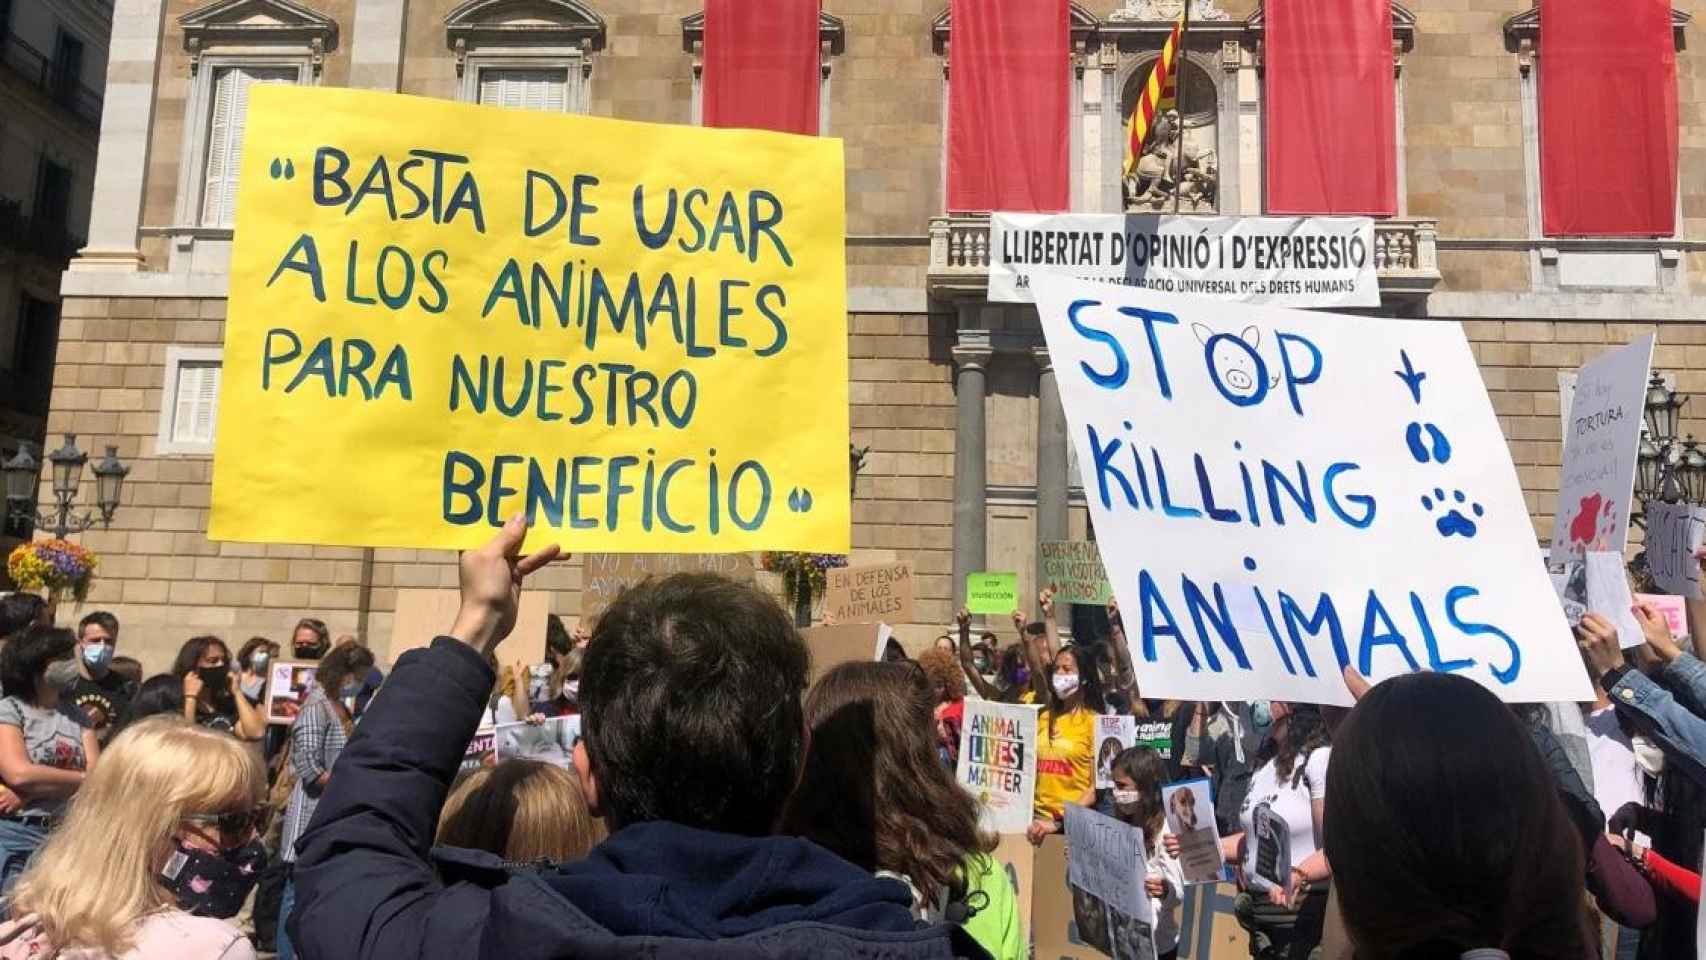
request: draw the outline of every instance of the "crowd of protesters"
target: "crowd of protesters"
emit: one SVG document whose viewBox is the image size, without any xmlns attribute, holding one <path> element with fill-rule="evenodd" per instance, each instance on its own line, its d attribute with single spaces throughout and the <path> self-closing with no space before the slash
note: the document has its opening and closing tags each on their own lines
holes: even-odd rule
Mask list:
<svg viewBox="0 0 1706 960">
<path fill-rule="evenodd" d="M 546 663 L 498 666 L 493 651 L 513 627 L 522 580 L 555 558 L 555 547 L 523 557 L 524 524 L 513 520 L 493 542 L 461 559 L 462 609 L 444 635 L 381 675 L 368 648 L 305 618 L 284 645 L 254 637 L 236 651 L 211 635 L 187 640 L 168 673 L 144 679 L 136 661 L 116 656 L 121 624 L 103 611 L 61 630 L 40 597 L 0 597 L 0 883 L 5 895 L 0 958 L 282 958 L 827 957 L 1029 957 L 1032 934 L 973 797 L 953 776 L 969 698 L 1036 705 L 1034 844 L 1057 843 L 1071 805 L 1089 807 L 1139 828 L 1157 960 L 1177 956 L 1186 881 L 1161 797 L 1164 785 L 1202 778 L 1253 958 L 1657 960 L 1693 956 L 1706 811 L 1706 667 L 1652 608 L 1635 607 L 1643 643 L 1625 650 L 1610 619 L 1589 613 L 1576 632 L 1595 703 L 1507 706 L 1466 678 L 1420 672 L 1371 686 L 1347 668 L 1351 710 L 1277 701 L 1196 703 L 1143 698 L 1116 604 L 1061 630 L 1052 591 L 1039 596 L 1040 621 L 1015 613 L 1010 640 L 974 629 L 968 613 L 913 661 L 897 643 L 879 661 L 841 664 L 817 677 L 791 617 L 759 589 L 706 574 L 647 581 L 619 596 L 589 635 L 550 618 Z M 585 716 L 568 767 L 519 758 L 467 768 L 465 751 L 478 726 Z M 317 667 L 290 723 L 268 723 L 269 668 L 284 652 Z M 1098 757 L 1097 717 L 1136 716 L 1137 744 Z"/>
</svg>

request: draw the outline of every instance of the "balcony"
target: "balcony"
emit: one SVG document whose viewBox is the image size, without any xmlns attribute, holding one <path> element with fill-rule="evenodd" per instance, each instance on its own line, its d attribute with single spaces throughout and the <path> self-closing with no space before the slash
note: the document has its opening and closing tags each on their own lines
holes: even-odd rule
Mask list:
<svg viewBox="0 0 1706 960">
<path fill-rule="evenodd" d="M 39 51 L 15 35 L 7 34 L 0 38 L 0 59 L 8 69 L 80 120 L 98 130 L 103 104 L 102 93 L 83 84 L 80 79 L 51 57 Z"/>
<path fill-rule="evenodd" d="M 0 248 L 38 257 L 57 265 L 55 269 L 60 269 L 84 246 L 86 239 L 71 233 L 65 224 L 42 218 L 23 216 L 20 202 L 0 196 Z"/>
<path fill-rule="evenodd" d="M 1441 279 L 1437 257 L 1437 222 L 1431 219 L 1388 219 L 1375 221 L 1375 267 L 1383 301 L 1389 304 L 1399 301 L 1425 299 Z M 990 221 L 988 215 L 951 215 L 932 219 L 930 230 L 930 261 L 927 283 L 930 296 L 945 299 L 961 299 L 985 296 L 990 254 Z"/>
</svg>

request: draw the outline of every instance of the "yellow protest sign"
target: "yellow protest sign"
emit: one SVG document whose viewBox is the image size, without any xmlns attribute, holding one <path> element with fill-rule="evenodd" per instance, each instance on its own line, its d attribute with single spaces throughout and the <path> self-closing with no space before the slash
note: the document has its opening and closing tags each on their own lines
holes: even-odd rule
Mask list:
<svg viewBox="0 0 1706 960">
<path fill-rule="evenodd" d="M 529 112 L 354 90 L 261 85 L 250 91 L 232 266 L 209 536 L 217 540 L 458 549 L 483 543 L 506 518 L 525 511 L 536 522 L 530 546 L 552 539 L 573 550 L 627 552 L 848 551 L 850 532 L 843 148 L 839 141 L 760 132 L 692 128 Z"/>
</svg>

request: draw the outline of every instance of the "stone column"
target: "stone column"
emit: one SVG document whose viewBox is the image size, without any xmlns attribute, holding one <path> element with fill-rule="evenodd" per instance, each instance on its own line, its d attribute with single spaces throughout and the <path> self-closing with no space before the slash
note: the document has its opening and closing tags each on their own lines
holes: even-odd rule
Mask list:
<svg viewBox="0 0 1706 960">
<path fill-rule="evenodd" d="M 1044 541 L 1059 541 L 1068 539 L 1068 428 L 1060 398 L 1056 377 L 1047 347 L 1033 347 L 1032 354 L 1038 369 L 1038 396 L 1036 469 L 1036 530 L 1035 583 L 1039 591 L 1047 585 L 1044 578 L 1041 545 Z"/>
<path fill-rule="evenodd" d="M 139 270 L 142 261 L 138 246 L 158 77 L 158 64 L 164 25 L 164 0 L 116 0 L 112 16 L 112 29 L 87 244 L 70 266 L 71 270 Z"/>
<path fill-rule="evenodd" d="M 987 560 L 987 470 L 985 402 L 986 394 L 986 368 L 993 351 L 983 331 L 962 331 L 952 354 L 955 365 L 956 415 L 953 533 L 953 596 L 956 609 L 964 605 L 966 576 L 970 573 L 984 571 Z"/>
<path fill-rule="evenodd" d="M 1105 40 L 1100 47 L 1099 63 L 1102 87 L 1101 98 L 1101 157 L 1100 210 L 1105 213 L 1123 212 L 1121 176 L 1124 159 L 1124 128 L 1121 113 L 1121 93 L 1118 82 L 1119 51 L 1116 44 Z"/>
<path fill-rule="evenodd" d="M 351 46 L 350 87 L 396 93 L 400 88 L 404 27 L 408 12 L 408 0 L 357 0 Z"/>
</svg>

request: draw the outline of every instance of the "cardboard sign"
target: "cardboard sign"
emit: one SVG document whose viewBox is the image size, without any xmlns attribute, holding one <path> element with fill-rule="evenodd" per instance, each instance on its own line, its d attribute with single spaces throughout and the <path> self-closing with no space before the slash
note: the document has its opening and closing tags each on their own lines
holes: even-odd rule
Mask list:
<svg viewBox="0 0 1706 960">
<path fill-rule="evenodd" d="M 268 667 L 268 687 L 265 707 L 267 723 L 289 725 L 293 723 L 312 688 L 318 665 L 312 661 L 272 661 Z"/>
<path fill-rule="evenodd" d="M 1034 871 L 1036 850 L 1025 836 L 1018 834 L 1006 834 L 999 837 L 997 846 L 992 855 L 1000 865 L 1014 891 L 1018 914 L 1021 919 L 1024 934 L 1028 935 L 1032 925 L 1031 921 L 1034 897 Z"/>
<path fill-rule="evenodd" d="M 1586 608 L 1603 616 L 1617 627 L 1620 646 L 1624 649 L 1643 645 L 1645 641 L 1642 630 L 1632 611 L 1634 601 L 1628 584 L 1628 580 L 1621 553 L 1589 550 L 1585 555 L 1586 581 Z"/>
<path fill-rule="evenodd" d="M 1137 722 L 1135 717 L 1128 715 L 1105 715 L 1096 717 L 1096 776 L 1095 785 L 1097 789 L 1106 789 L 1114 787 L 1112 765 L 1115 758 L 1124 750 L 1135 745 L 1137 741 Z"/>
<path fill-rule="evenodd" d="M 529 759 L 547 763 L 566 769 L 572 769 L 573 750 L 582 737 L 582 716 L 576 715 L 567 717 L 551 717 L 538 724 L 522 722 L 496 725 L 495 730 L 494 752 L 497 763 L 509 759 Z"/>
<path fill-rule="evenodd" d="M 1113 214 L 1037 214 L 995 213 L 991 222 L 988 292 L 990 302 L 1033 303 L 1032 283 L 1039 274 L 1096 280 L 1159 291 L 1196 294 L 1226 300 L 1290 307 L 1379 307 L 1381 302 L 1376 271 L 1373 219 L 1365 217 L 1164 216 Z"/>
<path fill-rule="evenodd" d="M 1167 785 L 1162 788 L 1162 800 L 1169 829 L 1180 842 L 1179 859 L 1187 885 L 1213 883 L 1223 879 L 1224 865 L 1211 791 L 1211 783 L 1206 777 Z"/>
<path fill-rule="evenodd" d="M 530 544 L 625 552 L 807 550 L 844 553 L 851 547 L 843 145 L 838 139 L 632 122 L 558 112 L 512 110 L 354 89 L 266 84 L 248 93 L 211 496 L 211 540 L 448 549 L 480 546 L 506 518 L 525 512 L 536 522 Z M 330 462 L 339 469 L 283 473 L 278 464 Z"/>
<path fill-rule="evenodd" d="M 980 572 L 967 574 L 966 595 L 967 610 L 973 614 L 985 614 L 1006 615 L 1019 608 L 1017 573 Z"/>
<path fill-rule="evenodd" d="M 890 622 L 909 623 L 914 621 L 914 585 L 909 562 L 870 566 L 833 568 L 826 571 L 825 616 L 837 623 Z"/>
<path fill-rule="evenodd" d="M 713 573 L 747 583 L 752 583 L 756 575 L 753 560 L 749 554 L 623 554 L 589 553 L 583 559 L 580 616 L 583 624 L 590 628 L 609 605 L 624 591 L 650 577 L 665 577 L 680 573 Z"/>
<path fill-rule="evenodd" d="M 1105 605 L 1112 597 L 1112 591 L 1096 544 L 1088 541 L 1048 541 L 1041 544 L 1042 564 L 1042 581 L 1056 589 L 1055 601 L 1076 604 Z"/>
<path fill-rule="evenodd" d="M 1036 755 L 1038 707 L 1030 705 L 1013 705 L 966 699 L 956 775 L 957 781 L 977 798 L 982 809 L 981 828 L 998 834 L 1023 834 L 1032 823 L 1036 785 Z"/>
<path fill-rule="evenodd" d="M 1172 721 L 1167 719 L 1139 720 L 1136 725 L 1136 745 L 1154 749 L 1163 760 L 1172 760 Z"/>
<path fill-rule="evenodd" d="M 1038 277 L 1038 303 L 1102 556 L 1119 600 L 1137 678 L 1146 697 L 1197 700 L 1273 699 L 1350 705 L 1340 668 L 1351 664 L 1373 681 L 1420 669 L 1462 673 L 1511 702 L 1587 699 L 1588 681 L 1544 567 L 1533 562 L 1534 534 L 1516 470 L 1463 331 L 1452 323 L 1359 318 L 1249 306 Z"/>
<path fill-rule="evenodd" d="M 813 627 L 800 631 L 811 657 L 810 683 L 815 684 L 826 672 L 841 664 L 851 662 L 867 662 L 873 659 L 872 649 L 880 650 L 886 637 L 882 635 L 883 624 L 848 624 L 842 625 Z"/>
<path fill-rule="evenodd" d="M 1560 484 L 1551 542 L 1551 563 L 1560 564 L 1588 549 L 1621 553 L 1625 550 L 1654 337 L 1650 334 L 1620 348 L 1605 352 L 1579 369 L 1572 401 L 1562 460 Z"/>
<path fill-rule="evenodd" d="M 460 607 L 460 591 L 453 589 L 397 589 L 396 606 L 388 654 L 391 666 L 408 650 L 430 646 L 433 640 L 451 628 Z M 499 664 L 523 663 L 531 665 L 545 662 L 545 635 L 550 595 L 542 591 L 522 590 L 516 624 L 509 637 L 502 641 L 495 652 Z"/>
<path fill-rule="evenodd" d="M 1681 641 L 1690 637 L 1687 624 L 1686 602 L 1682 597 L 1670 595 L 1642 594 L 1634 594 L 1633 597 L 1636 602 L 1652 606 L 1665 617 L 1671 636 Z"/>
<path fill-rule="evenodd" d="M 1152 905 L 1144 890 L 1147 860 L 1142 829 L 1076 804 L 1066 804 L 1065 809 L 1065 831 L 1070 851 L 1069 882 L 1129 916 L 1146 917 L 1153 923 Z"/>
<path fill-rule="evenodd" d="M 1666 503 L 1654 500 L 1645 504 L 1646 533 L 1644 547 L 1655 583 L 1666 593 L 1688 598 L 1701 598 L 1700 564 L 1693 555 L 1706 541 L 1706 507 Z"/>
<path fill-rule="evenodd" d="M 1106 902 L 1067 882 L 1069 854 L 1066 838 L 1051 834 L 1037 850 L 1034 864 L 1035 888 L 1032 909 L 1034 957 L 1052 960 L 1101 960 L 1106 956 L 1118 960 L 1156 960 L 1152 925 L 1110 908 Z"/>
</svg>

